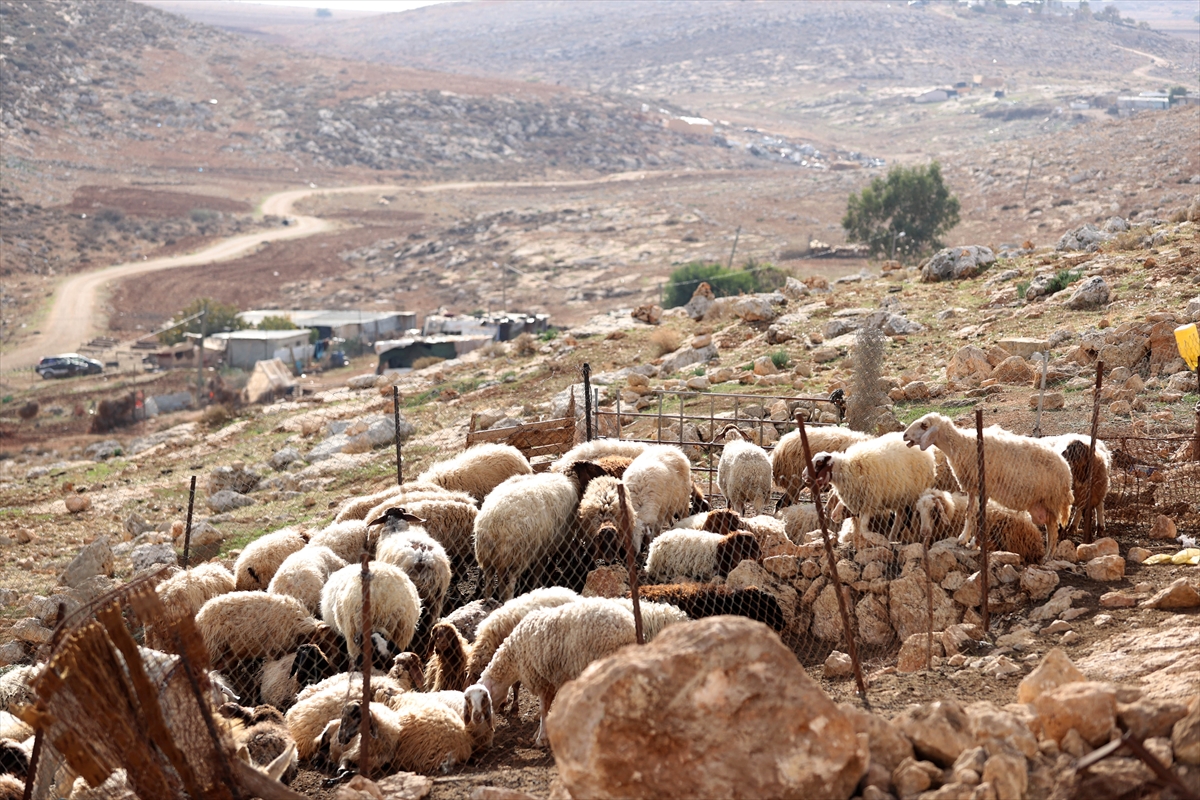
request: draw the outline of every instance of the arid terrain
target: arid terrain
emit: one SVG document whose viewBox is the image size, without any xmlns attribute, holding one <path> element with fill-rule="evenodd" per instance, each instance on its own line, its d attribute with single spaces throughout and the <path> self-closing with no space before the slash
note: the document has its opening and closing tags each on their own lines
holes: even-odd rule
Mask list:
<svg viewBox="0 0 1200 800">
<path fill-rule="evenodd" d="M 391 441 L 341 448 L 344 427 L 392 417 L 392 385 L 413 432 L 403 446 L 405 479 L 462 448 L 468 429 L 560 418 L 588 363 L 610 436 L 620 408 L 622 437 L 713 440 L 718 413 L 751 406 L 758 441 L 769 448 L 789 426 L 796 399 L 856 390 L 856 330 L 883 328 L 882 394 L 871 432 L 895 431 L 931 411 L 1028 435 L 1035 431 L 1039 358 L 1004 340 L 1031 339 L 1050 354 L 1040 434 L 1089 433 L 1097 358 L 1109 359 L 1099 404 L 1099 438 L 1116 454 L 1106 514 L 1121 574 L 1103 573 L 1070 545 L 1044 569 L 1008 567 L 987 642 L 932 657 L 930 670 L 899 668 L 906 636 L 891 620 L 863 651 L 872 711 L 887 719 L 942 697 L 1014 709 L 1019 682 L 1056 646 L 1091 680 L 1116 681 L 1163 705 L 1200 695 L 1200 615 L 1146 604 L 1178 579 L 1196 587 L 1196 565 L 1145 562 L 1197 546 L 1200 512 L 1191 436 L 1200 434 L 1200 392 L 1175 348 L 1172 328 L 1200 318 L 1200 106 L 1117 116 L 1116 96 L 1200 85 L 1200 52 L 1169 1 L 1092 17 L 1011 7 L 860 2 L 446 3 L 396 15 L 280 11 L 229 3 L 0 0 L 0 538 L 0 667 L 45 658 L 57 603 L 92 599 L 59 581 L 83 548 L 106 542 L 113 556 L 93 587 L 113 588 L 146 573 L 145 547 L 181 550 L 190 476 L 197 475 L 203 558 L 230 565 L 251 541 L 289 525 L 317 532 L 347 500 L 395 484 Z M 30 370 L 39 356 L 78 349 L 97 335 L 127 343 L 154 330 L 199 296 L 250 308 L 376 310 L 549 313 L 554 330 L 374 381 L 374 355 L 299 375 L 291 398 L 259 406 L 215 394 L 208 410 L 166 404 L 195 390 L 195 369 L 142 372 L 126 348 L 101 354 L 135 370 L 45 381 Z M 821 254 L 842 243 L 846 198 L 895 165 L 936 161 L 962 209 L 946 245 L 988 247 L 998 258 L 979 274 L 941 283 L 923 280 L 924 257 L 905 263 Z M 552 754 L 533 745 L 537 703 L 524 692 L 520 716 L 500 720 L 493 750 L 433 780 L 432 798 L 468 798 L 477 786 L 505 786 L 539 798 L 567 796 Z M 859 706 L 854 683 L 825 663 L 841 643 L 819 633 L 820 558 L 810 554 L 749 571 L 790 610 L 781 640 L 833 700 Z M 697 316 L 673 308 L 646 324 L 674 269 L 693 260 L 779 268 L 781 289 Z M 1028 755 L 1028 797 L 1074 796 L 1074 754 L 1052 740 Z M 261 477 L 243 508 L 210 508 L 209 480 L 233 467 Z M 878 592 L 845 542 L 858 626 Z M 969 568 L 938 588 L 961 626 L 978 622 L 977 610 L 957 594 Z M 159 415 L 105 424 L 113 402 L 164 399 Z M 304 768 L 291 786 L 309 797 L 334 798 L 329 769 Z M 1177 775 L 1195 792 L 1200 775 L 1175 745 Z M 1055 597 L 1027 587 L 1026 573 L 1054 575 Z M 667 120 L 698 115 L 714 124 L 684 134 Z M 964 84 L 945 102 L 914 103 L 916 95 Z M 1180 797 L 1141 781 L 1124 797 Z M 1098 279 L 1105 297 L 1085 304 L 1071 298 Z M 696 416 L 688 426 L 652 417 L 661 408 Z M 895 543 L 893 584 L 912 571 Z M 711 466 L 708 445 L 689 448 L 696 468 Z M 240 390 L 248 375 L 223 369 L 224 386 Z M 958 781 L 945 763 L 928 789 Z"/>
</svg>

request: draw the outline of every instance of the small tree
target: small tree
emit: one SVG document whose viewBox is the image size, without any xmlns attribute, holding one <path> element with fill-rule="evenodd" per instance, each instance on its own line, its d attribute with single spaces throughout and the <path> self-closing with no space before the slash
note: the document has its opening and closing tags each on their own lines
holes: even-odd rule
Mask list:
<svg viewBox="0 0 1200 800">
<path fill-rule="evenodd" d="M 207 312 L 203 320 L 205 333 L 212 333 L 220 331 L 245 329 L 247 325 L 238 317 L 239 310 L 236 305 L 224 303 L 208 298 L 199 298 L 188 305 L 171 319 L 180 320 L 199 314 L 202 310 Z M 175 344 L 185 340 L 185 333 L 200 333 L 201 319 L 197 318 L 177 327 L 172 328 L 158 335 L 159 340 L 166 345 Z"/>
<path fill-rule="evenodd" d="M 942 245 L 940 237 L 958 224 L 960 204 L 943 182 L 939 164 L 935 161 L 927 167 L 894 167 L 885 178 L 877 178 L 859 193 L 850 195 L 846 213 L 842 221 L 848 241 L 867 244 L 873 256 L 913 256 Z"/>
<path fill-rule="evenodd" d="M 688 302 L 699 285 L 705 281 L 709 284 L 715 297 L 719 297 L 773 290 L 784 284 L 786 275 L 770 264 L 761 265 L 751 260 L 744 269 L 731 270 L 720 264 L 700 262 L 691 262 L 673 271 L 665 288 L 663 303 L 665 309 L 684 305 Z"/>
<path fill-rule="evenodd" d="M 256 327 L 260 330 L 293 330 L 299 327 L 288 317 L 277 315 L 268 315 L 261 320 Z"/>
</svg>

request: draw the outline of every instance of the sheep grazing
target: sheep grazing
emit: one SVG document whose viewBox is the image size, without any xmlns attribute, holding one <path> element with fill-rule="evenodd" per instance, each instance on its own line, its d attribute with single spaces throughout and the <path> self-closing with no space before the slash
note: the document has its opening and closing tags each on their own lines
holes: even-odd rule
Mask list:
<svg viewBox="0 0 1200 800">
<path fill-rule="evenodd" d="M 695 531 L 671 530 L 663 533 L 651 543 L 647 559 L 646 570 L 651 581 L 657 583 L 686 579 L 708 583 L 715 577 L 724 578 L 744 559 L 761 560 L 762 550 L 754 535 L 745 531 L 738 531 L 725 535 Z"/>
<path fill-rule="evenodd" d="M 300 601 L 292 597 L 253 591 L 236 591 L 215 597 L 204 604 L 196 616 L 196 624 L 215 668 L 223 669 L 235 659 L 277 658 L 291 652 L 317 632 L 317 622 Z"/>
<path fill-rule="evenodd" d="M 429 774 L 446 773 L 455 766 L 466 762 L 472 754 L 473 744 L 462 717 L 444 703 L 433 700 L 412 700 L 397 710 L 381 703 L 371 703 L 368 710 L 371 716 L 370 731 L 373 738 L 371 748 L 373 769 L 385 774 L 399 770 Z M 348 704 L 341 715 L 338 736 L 345 748 L 340 760 L 339 776 L 351 774 L 356 769 L 361 738 L 359 732 L 362 716 L 361 700 Z"/>
<path fill-rule="evenodd" d="M 419 476 L 417 480 L 435 484 L 449 490 L 465 492 L 481 503 L 498 486 L 513 476 L 532 474 L 532 470 L 526 457 L 517 449 L 509 445 L 489 444 L 480 444 L 466 450 L 449 460 L 436 463 Z"/>
<path fill-rule="evenodd" d="M 238 757 L 247 763 L 258 768 L 271 778 L 289 785 L 298 772 L 296 744 L 279 710 L 271 705 L 261 705 L 252 709 L 241 706 L 236 703 L 225 703 L 218 710 L 222 717 L 229 721 L 232 735 Z"/>
<path fill-rule="evenodd" d="M 237 591 L 247 591 L 266 590 L 275 573 L 289 555 L 298 551 L 308 544 L 309 536 L 293 528 L 286 528 L 261 537 L 247 545 L 235 563 L 234 574 Z"/>
<path fill-rule="evenodd" d="M 476 683 L 485 668 L 504 641 L 525 616 L 535 610 L 556 607 L 579 600 L 579 595 L 572 590 L 561 587 L 547 587 L 530 592 L 507 602 L 491 614 L 480 624 L 476 638 L 468 657 L 467 672 L 467 684 Z"/>
<path fill-rule="evenodd" d="M 322 619 L 345 637 L 347 650 L 351 664 L 357 665 L 365 638 L 374 640 L 378 656 L 385 656 L 388 662 L 397 653 L 406 650 L 412 640 L 423 607 L 418 591 L 405 571 L 391 564 L 377 561 L 370 563 L 371 615 L 372 635 L 364 636 L 362 629 L 362 578 L 360 565 L 352 564 L 332 574 L 322 592 L 321 605 Z M 382 645 L 387 652 L 378 652 Z M 381 642 L 376 636 L 382 636 L 385 641 Z"/>
<path fill-rule="evenodd" d="M 1089 438 L 1076 434 L 1068 434 L 1060 436 L 1043 438 L 1039 441 L 1064 457 L 1070 467 L 1072 478 L 1073 509 L 1068 524 L 1068 535 L 1074 535 L 1081 518 L 1093 518 L 1096 529 L 1101 537 L 1105 532 L 1104 512 L 1104 501 L 1110 487 L 1111 453 L 1103 442 L 1097 440 L 1092 461 L 1094 480 L 1088 472 Z"/>
<path fill-rule="evenodd" d="M 752 505 L 755 510 L 762 512 L 766 510 L 770 500 L 772 488 L 772 466 L 766 451 L 751 442 L 734 425 L 728 425 L 722 433 L 726 441 L 718 464 L 717 483 L 729 507 L 744 515 L 747 513 L 747 505 Z"/>
<path fill-rule="evenodd" d="M 604 475 L 587 481 L 585 490 L 579 504 L 578 511 L 580 538 L 590 552 L 594 562 L 609 561 L 624 562 L 626 549 L 621 527 L 625 520 L 632 524 L 635 517 L 627 492 L 622 506 L 619 488 L 622 484 L 618 478 Z M 592 462 L 576 462 L 575 467 L 592 466 Z"/>
<path fill-rule="evenodd" d="M 546 745 L 545 720 L 557 691 L 564 683 L 577 677 L 590 663 L 636 641 L 632 614 L 610 600 L 599 598 L 583 598 L 563 606 L 531 612 L 516 626 L 493 657 L 478 682 L 491 698 L 504 697 L 518 680 L 539 699 L 540 723 L 535 745 Z"/>
<path fill-rule="evenodd" d="M 1057 544 L 1059 527 L 1068 521 L 1073 496 L 1071 470 L 1065 459 L 1035 439 L 1014 434 L 995 427 L 983 431 L 987 496 L 1006 508 L 1029 512 L 1034 523 L 1046 526 L 1047 536 L 1046 556 L 1051 556 Z M 976 437 L 955 427 L 952 420 L 940 414 L 930 413 L 911 424 L 903 435 L 904 441 L 923 450 L 935 446 L 945 452 L 955 476 L 969 498 L 964 530 L 961 539 L 965 545 L 975 537 L 977 521 L 979 481 Z"/>
<path fill-rule="evenodd" d="M 476 519 L 475 530 L 475 556 L 481 572 L 481 587 L 485 596 L 490 596 L 493 584 L 502 599 L 509 600 L 514 596 L 518 579 L 527 570 L 536 566 L 544 573 L 547 560 L 562 548 L 570 539 L 570 530 L 579 496 L 575 481 L 556 472 L 514 476 L 498 486 L 485 500 Z"/>
<path fill-rule="evenodd" d="M 647 601 L 673 605 L 693 619 L 730 614 L 743 616 L 765 623 L 779 633 L 785 629 L 787 620 L 776 598 L 768 592 L 756 587 L 734 588 L 718 584 L 683 583 L 673 584 L 647 585 L 639 589 L 640 598 Z"/>
<path fill-rule="evenodd" d="M 267 588 L 267 593 L 294 597 L 302 602 L 312 615 L 319 611 L 321 591 L 330 574 L 345 566 L 347 562 L 327 547 L 319 545 L 315 546 L 309 545 L 291 554 L 282 563 L 272 578 Z"/>
<path fill-rule="evenodd" d="M 689 461 L 680 449 L 670 445 L 652 445 L 634 459 L 627 469 L 622 479 L 628 491 L 630 502 L 636 516 L 633 538 L 634 551 L 639 554 L 644 543 L 689 514 L 692 501 L 694 485 L 691 478 Z"/>
<path fill-rule="evenodd" d="M 147 626 L 144 635 L 146 645 L 159 649 L 171 646 L 164 639 L 165 632 L 169 631 L 183 618 L 194 618 L 202 606 L 210 599 L 236 590 L 234 575 L 220 563 L 205 563 L 176 573 L 159 584 L 156 591 L 166 611 L 165 617 L 156 624 Z"/>
<path fill-rule="evenodd" d="M 416 587 L 424 608 L 424 618 L 430 621 L 426 628 L 441 617 L 442 607 L 449 589 L 452 573 L 450 562 L 443 546 L 421 529 L 409 529 L 402 532 L 388 534 L 382 538 L 376 550 L 376 560 L 402 568 Z"/>
<path fill-rule="evenodd" d="M 261 701 L 282 710 L 289 708 L 295 701 L 300 690 L 307 686 L 337 674 L 336 666 L 317 644 L 300 645 L 296 652 L 279 659 L 266 661 L 263 665 L 259 680 Z"/>
<path fill-rule="evenodd" d="M 357 562 L 363 552 L 368 552 L 370 531 L 365 520 L 347 520 L 332 523 L 313 535 L 309 543 L 310 546 L 325 547 L 333 551 L 336 556 L 347 563 Z"/>
<path fill-rule="evenodd" d="M 783 435 L 769 457 L 774 481 L 784 492 L 777 505 L 777 510 L 796 503 L 802 489 L 807 485 L 803 476 L 807 466 L 799 430 Z M 811 453 L 814 457 L 819 452 L 843 452 L 851 446 L 870 439 L 869 435 L 845 428 L 810 426 L 806 428 Z"/>
<path fill-rule="evenodd" d="M 870 517 L 896 511 L 896 521 L 891 525 L 891 536 L 895 537 L 902 522 L 902 511 L 915 503 L 924 491 L 933 485 L 935 478 L 935 460 L 932 454 L 907 447 L 903 438 L 898 434 L 887 435 L 853 445 L 841 453 L 822 452 L 813 456 L 817 482 L 832 484 L 853 520 L 851 542 L 856 549 L 863 549 L 871 543 Z"/>
</svg>

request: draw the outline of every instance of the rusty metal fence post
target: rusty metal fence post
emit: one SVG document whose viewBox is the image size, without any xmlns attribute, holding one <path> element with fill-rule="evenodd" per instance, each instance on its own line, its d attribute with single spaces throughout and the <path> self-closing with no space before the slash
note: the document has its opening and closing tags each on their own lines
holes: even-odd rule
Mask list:
<svg viewBox="0 0 1200 800">
<path fill-rule="evenodd" d="M 192 531 L 194 505 L 197 477 L 191 475 L 188 505 L 185 530 L 185 537 L 183 553 L 183 569 L 188 569 L 190 565 L 190 543 Z"/>
<path fill-rule="evenodd" d="M 359 774 L 366 779 L 370 779 L 370 733 L 371 719 L 370 714 L 372 658 L 373 654 L 371 605 L 369 555 L 364 551 L 361 556 L 362 600 L 361 663 L 363 686 L 360 740 Z"/>
<path fill-rule="evenodd" d="M 987 494 L 985 468 L 985 454 L 983 432 L 982 409 L 977 408 L 975 416 L 976 420 L 978 480 L 978 504 L 977 534 L 981 552 L 980 584 L 981 588 L 981 612 L 982 624 L 985 634 L 990 632 L 989 597 L 989 544 L 986 523 Z"/>
<path fill-rule="evenodd" d="M 586 441 L 590 442 L 593 437 L 592 402 L 591 377 L 591 370 L 589 362 L 582 365 L 582 374 L 584 390 L 585 414 L 585 431 Z"/>
<path fill-rule="evenodd" d="M 402 462 L 402 453 L 400 427 L 399 394 L 399 390 L 398 386 L 393 385 L 394 427 L 396 458 L 396 467 L 397 485 L 402 485 L 403 481 Z"/>
<path fill-rule="evenodd" d="M 798 417 L 797 421 L 808 474 L 813 482 L 811 490 L 821 532 L 832 581 L 847 642 L 848 653 L 851 659 L 856 682 L 861 700 L 866 708 L 870 708 L 864 679 L 842 584 L 836 568 L 836 558 L 829 535 L 821 499 L 820 487 L 816 484 L 816 476 L 804 421 Z"/>
<path fill-rule="evenodd" d="M 1079 498 L 1075 498 L 1076 505 L 1080 508 L 1091 505 L 1091 498 L 1094 490 L 1093 485 L 1094 476 L 1093 463 L 1095 452 L 1099 418 L 1101 389 L 1102 390 L 1104 361 L 1097 361 L 1093 403 L 1093 412 L 1090 431 L 1089 451 L 1085 474 L 1088 495 L 1082 504 Z M 1091 543 L 1093 539 L 1093 511 L 1089 511 L 1084 515 L 1082 539 L 1084 543 Z M 1054 554 L 1047 554 L 1052 558 Z"/>
<path fill-rule="evenodd" d="M 636 642 L 640 645 L 645 643 L 642 617 L 640 608 L 639 587 L 636 559 L 637 555 L 634 551 L 633 542 L 633 522 L 630 515 L 626 492 L 626 488 L 623 483 L 619 483 L 617 487 L 618 497 L 619 519 L 622 537 L 625 545 L 626 559 L 635 627 Z"/>
</svg>

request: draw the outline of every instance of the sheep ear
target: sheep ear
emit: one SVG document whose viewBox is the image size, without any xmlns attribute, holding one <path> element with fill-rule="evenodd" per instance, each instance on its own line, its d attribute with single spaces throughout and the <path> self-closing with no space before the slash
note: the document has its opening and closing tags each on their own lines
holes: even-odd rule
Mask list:
<svg viewBox="0 0 1200 800">
<path fill-rule="evenodd" d="M 426 522 L 426 520 L 406 511 L 402 510 L 399 515 L 399 518 L 411 523 L 422 524 Z"/>
<path fill-rule="evenodd" d="M 373 520 L 372 520 L 367 523 L 367 527 L 373 527 L 385 523 L 388 519 L 387 513 Z"/>
<path fill-rule="evenodd" d="M 267 776 L 273 780 L 278 781 L 280 779 L 296 757 L 296 746 L 294 741 L 289 743 L 285 751 L 275 758 L 265 769 Z"/>
<path fill-rule="evenodd" d="M 236 753 L 237 758 L 247 764 L 253 765 L 247 745 L 244 743 L 238 746 Z"/>
<path fill-rule="evenodd" d="M 927 450 L 933 443 L 933 439 L 938 429 L 937 425 L 933 423 L 921 436 L 919 442 L 920 449 L 923 451 Z"/>
</svg>

